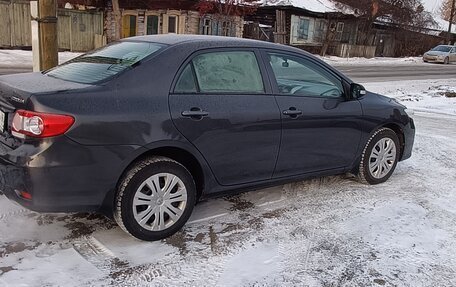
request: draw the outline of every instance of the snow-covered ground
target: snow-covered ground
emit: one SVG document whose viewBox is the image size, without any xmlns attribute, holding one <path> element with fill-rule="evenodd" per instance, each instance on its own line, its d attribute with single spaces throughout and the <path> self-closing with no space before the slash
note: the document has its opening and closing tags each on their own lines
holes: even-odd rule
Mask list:
<svg viewBox="0 0 456 287">
<path fill-rule="evenodd" d="M 454 162 L 456 158 L 456 98 L 450 97 L 456 90 L 456 80 L 440 81 L 411 81 L 364 84 L 369 90 L 386 94 L 413 108 L 417 131 L 412 158 L 398 164 L 395 172 L 388 182 L 374 186 L 360 184 L 348 175 L 320 178 L 203 202 L 197 205 L 190 221 L 181 232 L 166 240 L 151 243 L 138 241 L 123 232 L 110 221 L 100 216 L 87 214 L 39 214 L 28 211 L 0 197 L 0 286 L 286 286 L 456 286 L 456 179 Z"/>
<path fill-rule="evenodd" d="M 434 114 L 451 115 L 456 115 L 456 79 L 451 80 L 419 80 L 386 82 L 365 83 L 364 86 L 368 90 L 394 98 L 414 111 L 425 112 Z"/>
<path fill-rule="evenodd" d="M 32 67 L 32 51 L 22 50 L 14 50 L 0 49 L 0 67 Z M 82 53 L 68 52 L 59 52 L 59 63 L 65 62 L 81 54 Z"/>
<path fill-rule="evenodd" d="M 364 58 L 360 57 L 356 57 L 344 58 L 333 56 L 325 56 L 323 57 L 316 55 L 321 59 L 329 64 L 334 65 L 342 65 L 346 66 L 353 65 L 426 65 L 428 64 L 423 62 L 421 57 L 404 57 L 400 58 L 384 57 Z"/>
</svg>

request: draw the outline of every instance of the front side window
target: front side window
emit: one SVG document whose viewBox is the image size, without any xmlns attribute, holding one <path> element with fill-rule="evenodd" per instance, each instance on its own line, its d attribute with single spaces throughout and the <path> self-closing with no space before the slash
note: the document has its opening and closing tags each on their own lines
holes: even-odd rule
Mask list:
<svg viewBox="0 0 456 287">
<path fill-rule="evenodd" d="M 132 42 L 125 41 L 112 44 L 80 56 L 54 68 L 45 72 L 46 75 L 57 78 L 69 81 L 87 84 L 91 84 L 106 80 L 111 77 L 131 68 L 145 58 L 153 54 L 164 46 L 160 44 L 143 42 Z"/>
<path fill-rule="evenodd" d="M 338 78 L 316 64 L 303 58 L 296 57 L 284 54 L 268 53 L 269 62 L 275 76 L 280 94 L 313 97 L 341 97 L 343 94 L 343 87 L 341 79 Z"/>
<path fill-rule="evenodd" d="M 194 68 L 197 81 L 201 92 L 217 92 L 240 93 L 264 93 L 264 87 L 262 77 L 256 57 L 253 52 L 245 51 L 231 52 L 213 52 L 197 55 L 192 62 Z"/>
</svg>

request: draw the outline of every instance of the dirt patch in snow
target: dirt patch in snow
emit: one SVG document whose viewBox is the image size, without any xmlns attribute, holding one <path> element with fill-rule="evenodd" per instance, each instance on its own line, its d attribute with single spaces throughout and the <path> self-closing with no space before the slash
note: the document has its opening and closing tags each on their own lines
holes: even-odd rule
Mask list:
<svg viewBox="0 0 456 287">
<path fill-rule="evenodd" d="M 10 254 L 24 252 L 22 251 L 28 250 L 32 250 L 36 248 L 42 244 L 38 242 L 30 242 L 26 244 L 27 243 L 21 242 L 10 242 L 4 244 L 0 246 L 0 258 L 4 257 Z"/>
</svg>

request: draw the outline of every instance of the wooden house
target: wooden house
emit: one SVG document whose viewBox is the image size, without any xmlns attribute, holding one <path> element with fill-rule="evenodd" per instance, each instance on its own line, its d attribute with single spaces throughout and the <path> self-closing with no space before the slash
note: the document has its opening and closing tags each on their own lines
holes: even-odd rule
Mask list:
<svg viewBox="0 0 456 287">
<path fill-rule="evenodd" d="M 171 33 L 182 34 L 200 34 L 242 37 L 243 27 L 243 19 L 239 16 L 227 16 L 216 14 L 206 14 L 202 15 L 197 10 L 196 5 L 199 1 L 191 0 L 173 0 L 167 1 L 157 0 L 153 1 L 125 0 L 119 0 L 122 30 L 121 37 L 128 37 L 140 35 L 163 34 Z M 111 1 L 107 1 L 105 8 L 105 31 L 108 41 L 115 39 L 115 19 Z"/>
<path fill-rule="evenodd" d="M 326 7 L 316 12 L 308 9 L 291 5 L 265 5 L 258 8 L 255 14 L 245 17 L 246 23 L 244 37 L 258 39 L 266 39 L 272 42 L 286 44 L 298 47 L 313 53 L 321 53 L 323 49 L 327 53 L 340 56 L 365 56 L 370 57 L 374 56 L 375 48 L 369 47 L 355 47 L 357 42 L 358 18 L 353 14 L 347 13 Z M 263 36 L 266 34 L 270 35 L 267 37 Z"/>
<path fill-rule="evenodd" d="M 208 13 L 200 14 L 196 7 L 198 0 L 119 0 L 120 16 L 120 37 L 122 38 L 140 35 L 173 33 L 180 34 L 200 34 L 242 37 L 243 31 L 243 18 L 239 16 L 228 16 L 217 13 Z M 59 49 L 84 52 L 101 46 L 116 39 L 116 21 L 111 0 L 58 0 L 58 14 L 57 24 Z M 0 48 L 31 48 L 31 27 L 30 4 L 29 0 L 0 0 L 0 16 L 4 20 L 0 28 Z"/>
</svg>

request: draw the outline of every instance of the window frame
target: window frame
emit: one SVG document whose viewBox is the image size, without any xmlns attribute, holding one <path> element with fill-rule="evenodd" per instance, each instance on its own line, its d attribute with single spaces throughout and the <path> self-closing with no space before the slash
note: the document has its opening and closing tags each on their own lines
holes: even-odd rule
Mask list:
<svg viewBox="0 0 456 287">
<path fill-rule="evenodd" d="M 212 20 L 209 18 L 206 17 L 202 19 L 202 34 L 205 35 L 212 35 Z"/>
<path fill-rule="evenodd" d="M 268 73 L 263 61 L 262 56 L 258 48 L 238 47 L 234 47 L 232 48 L 207 48 L 195 51 L 181 64 L 175 75 L 170 91 L 171 94 L 203 95 L 257 95 L 261 96 L 266 95 L 273 95 L 273 90 L 267 73 Z M 263 84 L 264 91 L 262 93 L 246 92 L 217 92 L 213 91 L 211 92 L 207 92 L 201 91 L 193 63 L 193 59 L 198 56 L 204 54 L 211 53 L 215 53 L 218 52 L 249 52 L 253 53 L 256 59 Z M 198 91 L 193 93 L 183 92 L 176 92 L 176 86 L 180 78 L 188 64 L 192 65 L 191 66 L 193 75 L 197 90 Z"/>
<path fill-rule="evenodd" d="M 261 49 L 261 55 L 264 65 L 266 68 L 269 79 L 273 92 L 275 96 L 283 97 L 285 96 L 292 97 L 307 98 L 332 99 L 337 99 L 339 98 L 345 101 L 351 100 L 350 95 L 350 85 L 345 78 L 342 77 L 335 72 L 308 56 L 301 54 L 288 51 L 272 49 Z M 305 61 L 310 62 L 331 75 L 335 78 L 340 81 L 342 88 L 342 94 L 340 97 L 322 96 L 307 96 L 288 94 L 284 94 L 280 93 L 278 86 L 277 80 L 274 72 L 272 68 L 269 63 L 268 54 L 281 54 L 296 58 Z"/>
<path fill-rule="evenodd" d="M 310 33 L 310 29 L 311 19 L 307 17 L 299 16 L 298 17 L 298 24 L 296 29 L 297 37 L 297 41 L 310 41 L 309 39 Z M 307 23 L 307 31 L 305 35 L 304 33 L 301 35 L 306 37 L 300 37 L 300 35 L 299 31 L 303 29 L 300 29 L 301 25 L 301 21 L 306 21 Z"/>
<path fill-rule="evenodd" d="M 145 35 L 156 35 L 160 34 L 160 30 L 161 16 L 157 14 L 147 14 L 146 12 L 145 17 Z M 149 22 L 149 17 L 158 17 L 156 18 L 157 22 L 157 33 L 155 34 L 148 34 Z M 153 22 L 152 20 L 151 22 Z"/>
<path fill-rule="evenodd" d="M 343 33 L 345 27 L 345 23 L 343 22 L 337 22 L 336 28 L 336 32 L 341 33 Z"/>
<path fill-rule="evenodd" d="M 175 15 L 168 15 L 168 21 L 167 30 L 167 34 L 178 34 L 178 30 L 179 16 Z M 170 25 L 170 18 L 174 18 L 174 25 Z M 170 28 L 173 27 L 174 31 L 175 32 L 170 32 Z"/>
</svg>

